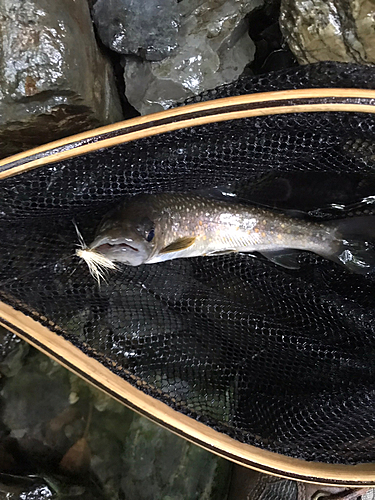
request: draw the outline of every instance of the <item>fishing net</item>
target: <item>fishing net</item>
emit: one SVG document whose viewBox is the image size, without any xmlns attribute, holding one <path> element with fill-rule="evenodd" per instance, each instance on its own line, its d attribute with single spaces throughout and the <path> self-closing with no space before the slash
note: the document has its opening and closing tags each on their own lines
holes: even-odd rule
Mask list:
<svg viewBox="0 0 375 500">
<path fill-rule="evenodd" d="M 136 387 L 174 409 L 242 442 L 301 459 L 347 464 L 375 461 L 375 276 L 358 276 L 335 264 L 307 252 L 300 252 L 300 270 L 285 269 L 261 258 L 245 254 L 192 258 L 136 267 L 121 266 L 120 272 L 110 274 L 99 288 L 85 265 L 74 254 L 77 242 L 73 218 L 89 243 L 102 216 L 126 194 L 185 191 L 226 187 L 243 199 L 278 209 L 301 210 L 322 219 L 372 212 L 371 196 L 375 195 L 375 120 L 371 113 L 322 112 L 252 117 L 198 126 L 149 137 L 46 165 L 0 181 L 0 299 L 32 317 L 66 339 Z M 369 68 L 327 63 L 244 79 L 201 96 L 197 100 L 279 89 L 321 87 L 372 87 L 373 71 Z"/>
</svg>

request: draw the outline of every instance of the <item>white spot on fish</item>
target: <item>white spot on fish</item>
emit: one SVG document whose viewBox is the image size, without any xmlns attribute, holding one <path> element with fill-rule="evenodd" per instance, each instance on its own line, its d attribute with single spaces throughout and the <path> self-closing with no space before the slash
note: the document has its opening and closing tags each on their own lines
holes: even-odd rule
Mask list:
<svg viewBox="0 0 375 500">
<path fill-rule="evenodd" d="M 254 228 L 255 227 L 257 223 L 257 219 L 253 218 L 249 218 L 251 219 L 244 219 L 243 225 L 244 225 L 246 229 L 250 230 Z"/>
<path fill-rule="evenodd" d="M 237 225 L 237 221 L 238 217 L 235 215 L 228 213 L 224 213 L 219 215 L 220 222 L 230 224 Z"/>
</svg>

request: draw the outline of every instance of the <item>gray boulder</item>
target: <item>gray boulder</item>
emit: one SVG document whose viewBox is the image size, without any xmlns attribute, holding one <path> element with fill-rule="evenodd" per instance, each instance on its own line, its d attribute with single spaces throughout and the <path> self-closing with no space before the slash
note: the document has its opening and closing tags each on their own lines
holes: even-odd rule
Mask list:
<svg viewBox="0 0 375 500">
<path fill-rule="evenodd" d="M 87 0 L 56 0 L 52 3 L 48 0 L 0 0 L 0 156 L 4 157 L 15 152 L 94 127 L 123 119 L 122 112 L 114 82 L 111 65 L 98 49 L 93 30 Z"/>
<path fill-rule="evenodd" d="M 150 0 L 141 2 L 137 0 L 98 0 L 93 6 L 93 17 L 100 37 L 103 43 L 113 50 L 120 53 L 137 55 L 148 60 L 160 60 L 172 53 L 177 46 L 177 36 L 180 16 L 178 9 L 177 0 Z"/>
<path fill-rule="evenodd" d="M 137 500 L 141 498 L 145 500 L 161 499 L 170 500 L 225 500 L 227 496 L 232 467 L 231 463 L 208 452 L 203 450 L 140 416 L 134 415 L 128 434 L 122 456 L 123 466 L 123 476 L 121 484 L 126 500 Z"/>
<path fill-rule="evenodd" d="M 126 98 L 142 115 L 166 109 L 187 98 L 226 83 L 236 80 L 254 57 L 255 47 L 248 34 L 248 26 L 246 15 L 263 4 L 263 0 L 182 0 L 178 5 L 181 18 L 181 25 L 177 36 L 178 48 L 174 54 L 158 62 L 145 61 L 135 57 L 126 57 L 124 74 Z"/>
</svg>

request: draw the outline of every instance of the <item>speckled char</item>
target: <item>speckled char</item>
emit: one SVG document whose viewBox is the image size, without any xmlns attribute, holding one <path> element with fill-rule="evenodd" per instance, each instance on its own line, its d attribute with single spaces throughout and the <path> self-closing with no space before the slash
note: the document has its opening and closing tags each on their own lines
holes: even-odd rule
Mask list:
<svg viewBox="0 0 375 500">
<path fill-rule="evenodd" d="M 115 211 L 111 211 L 104 219 L 98 229 L 95 240 L 90 246 L 90 251 L 100 252 L 108 259 L 123 262 L 129 265 L 152 264 L 180 258 L 215 255 L 233 252 L 273 252 L 288 249 L 310 250 L 322 255 L 328 255 L 332 252 L 331 245 L 335 237 L 334 227 L 291 218 L 279 213 L 255 207 L 189 194 L 165 194 L 139 195 L 124 201 Z"/>
</svg>

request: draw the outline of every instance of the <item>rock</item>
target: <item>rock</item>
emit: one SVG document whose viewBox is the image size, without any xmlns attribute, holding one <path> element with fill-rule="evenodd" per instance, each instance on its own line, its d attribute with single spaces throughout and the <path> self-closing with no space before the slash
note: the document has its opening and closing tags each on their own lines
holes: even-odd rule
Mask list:
<svg viewBox="0 0 375 500">
<path fill-rule="evenodd" d="M 356 62 L 364 64 L 375 64 L 375 14 L 373 0 L 353 0 L 349 2 L 345 0 L 281 0 L 280 25 L 284 36 L 290 48 L 299 62 L 304 64 L 327 60 L 343 62 Z"/>
<path fill-rule="evenodd" d="M 225 500 L 229 486 L 232 464 L 178 437 L 128 409 L 115 401 L 112 408 L 101 411 L 94 410 L 88 438 L 92 456 L 91 461 L 91 469 L 101 484 L 108 498 L 115 499 L 122 498 L 147 500 L 157 498 L 180 500 Z"/>
<path fill-rule="evenodd" d="M 248 75 L 263 73 L 280 70 L 297 64 L 292 53 L 285 43 L 281 31 L 279 22 L 280 12 L 280 0 L 267 0 L 261 8 L 255 10 L 249 17 L 249 32 L 256 48 L 255 53 L 254 60 L 251 64 L 251 73 Z M 243 73 L 242 77 L 247 76 Z"/>
<path fill-rule="evenodd" d="M 17 374 L 23 365 L 23 361 L 29 350 L 29 345 L 11 332 L 0 326 L 0 373 L 7 377 L 11 377 Z"/>
<path fill-rule="evenodd" d="M 104 124 L 120 120 L 122 113 L 110 64 L 97 48 L 89 11 L 87 0 L 59 0 L 52 2 L 45 0 L 0 0 L 0 44 L 1 48 L 0 65 L 0 156 L 5 156 L 21 150 Z"/>
<path fill-rule="evenodd" d="M 106 46 L 119 53 L 137 55 L 147 60 L 160 60 L 172 53 L 177 46 L 177 36 L 180 17 L 177 6 L 177 0 L 151 0 L 141 3 L 137 0 L 98 0 L 93 7 L 93 17 L 101 40 Z"/>
<path fill-rule="evenodd" d="M 125 498 L 129 500 L 136 500 L 140 498 L 144 500 L 152 500 L 156 498 L 179 500 L 220 500 L 226 498 L 232 466 L 229 462 L 195 446 L 190 443 L 159 427 L 136 414 L 130 427 L 123 456 L 124 468 L 123 478 L 121 483 Z"/>
<path fill-rule="evenodd" d="M 43 479 L 35 476 L 31 476 L 7 475 L 2 475 L 0 498 L 2 500 L 48 500 L 46 499 L 57 500 L 61 497 L 56 497 L 53 491 Z"/>
<path fill-rule="evenodd" d="M 232 81 L 239 77 L 247 64 L 254 59 L 254 45 L 248 34 L 248 23 L 244 16 L 262 4 L 264 0 L 182 0 L 178 5 L 181 16 L 181 26 L 178 33 L 178 49 L 176 53 L 159 62 L 149 62 L 133 57 L 126 57 L 124 73 L 126 98 L 142 114 L 155 112 L 168 108 L 192 95 L 196 95 L 204 91 Z"/>
<path fill-rule="evenodd" d="M 122 491 L 121 482 L 126 473 L 123 465 L 122 456 L 125 444 L 128 438 L 129 429 L 134 416 L 133 412 L 116 401 L 112 400 L 113 403 L 110 409 L 99 411 L 94 406 L 92 421 L 89 431 L 88 439 L 91 452 L 91 471 L 97 478 L 106 494 L 106 498 L 117 500 L 120 498 L 126 498 Z M 97 399 L 93 391 L 92 396 Z"/>
<path fill-rule="evenodd" d="M 179 500 L 225 500 L 228 491 L 232 464 L 188 442 L 138 415 L 118 402 L 94 388 L 78 377 L 34 349 L 30 348 L 21 368 L 14 376 L 4 377 L 1 392 L 2 422 L 0 419 L 0 465 L 11 474 L 17 474 L 21 470 L 23 474 L 40 474 L 41 480 L 45 479 L 53 494 L 54 499 L 76 497 L 83 500 L 108 498 L 112 500 L 141 498 L 145 500 L 159 498 Z M 20 477 L 16 482 L 24 493 L 36 491 L 41 494 L 34 484 L 29 484 Z M 77 394 L 77 401 L 71 405 L 69 394 Z M 91 477 L 97 478 L 92 484 Z"/>
<path fill-rule="evenodd" d="M 9 475 L 1 474 L 1 483 L 0 500 L 45 500 L 49 499 L 54 500 L 106 500 L 109 498 L 104 496 L 94 481 L 80 481 L 80 478 L 71 476 L 68 478 L 48 472 L 45 477 L 36 475 L 23 475 L 15 474 Z"/>
<path fill-rule="evenodd" d="M 14 377 L 7 379 L 1 392 L 1 394 L 5 402 L 4 407 L 3 420 L 13 434 L 22 435 L 32 433 L 32 429 L 50 420 L 63 410 L 68 407 L 69 403 L 68 398 L 68 381 L 65 372 L 55 365 L 47 359 L 37 368 L 29 361 L 27 365 Z M 42 355 L 38 355 L 36 359 L 40 359 Z"/>
</svg>

